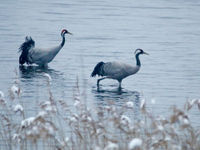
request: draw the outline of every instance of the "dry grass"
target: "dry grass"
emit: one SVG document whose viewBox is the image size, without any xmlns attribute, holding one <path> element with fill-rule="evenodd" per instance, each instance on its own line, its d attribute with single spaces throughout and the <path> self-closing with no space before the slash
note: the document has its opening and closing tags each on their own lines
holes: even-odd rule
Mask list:
<svg viewBox="0 0 200 150">
<path fill-rule="evenodd" d="M 141 112 L 140 120 L 136 119 L 130 119 L 127 113 L 133 111 L 133 105 L 131 101 L 123 105 L 125 106 L 116 107 L 112 102 L 105 106 L 100 106 L 94 109 L 89 109 L 84 103 L 79 89 L 78 82 L 74 90 L 74 108 L 69 107 L 65 100 L 60 100 L 58 101 L 54 99 L 50 89 L 51 78 L 46 73 L 45 75 L 48 79 L 49 100 L 43 102 L 38 106 L 40 110 L 36 116 L 31 117 L 27 117 L 23 106 L 20 102 L 21 89 L 18 80 L 13 85 L 10 90 L 10 96 L 6 99 L 1 91 L 0 96 L 0 144 L 0 149 L 22 149 L 42 149 L 53 150 L 57 149 L 62 150 L 120 150 L 131 150 L 129 149 L 138 150 L 200 150 L 200 128 L 195 128 L 191 125 L 188 113 L 192 108 L 197 106 L 200 111 L 200 100 L 193 100 L 187 102 L 182 110 L 174 106 L 169 116 L 165 118 L 163 117 L 155 117 L 146 108 L 145 101 L 141 102 L 140 110 Z"/>
</svg>

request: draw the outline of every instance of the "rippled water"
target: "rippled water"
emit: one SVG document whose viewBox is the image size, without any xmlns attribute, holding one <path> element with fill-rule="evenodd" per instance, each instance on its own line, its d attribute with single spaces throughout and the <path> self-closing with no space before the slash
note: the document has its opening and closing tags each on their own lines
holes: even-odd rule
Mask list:
<svg viewBox="0 0 200 150">
<path fill-rule="evenodd" d="M 113 1 L 105 0 L 97 1 L 89 0 L 85 1 L 79 0 L 74 1 L 64 0 L 57 1 L 53 0 L 43 0 L 27 1 L 23 0 L 13 1 L 2 0 L 0 4 L 0 67 L 1 71 L 0 76 L 0 90 L 6 93 L 15 80 L 15 69 L 19 74 L 20 85 L 23 91 L 22 98 L 27 110 L 34 111 L 35 104 L 48 98 L 48 91 L 46 85 L 46 79 L 43 75 L 44 71 L 52 76 L 51 90 L 56 99 L 65 99 L 69 104 L 73 104 L 72 100 L 74 87 L 78 79 L 81 89 L 86 93 L 88 105 L 92 107 L 106 103 L 109 100 L 114 100 L 116 104 L 121 105 L 128 101 L 134 101 L 137 107 L 142 99 L 145 98 L 153 112 L 159 114 L 166 114 L 170 105 L 179 105 L 181 108 L 187 99 L 199 98 L 200 86 L 200 2 L 196 0 L 187 1 L 181 0 L 171 1 L 173 0 L 149 0 L 135 1 L 121 0 Z M 96 91 L 96 78 L 90 78 L 90 74 L 97 62 L 118 60 L 135 65 L 134 50 L 140 47 L 150 54 L 149 56 L 141 56 L 142 68 L 136 75 L 127 78 L 122 82 L 123 89 L 121 92 L 117 91 L 118 82 L 111 80 L 105 80 L 101 82 L 102 85 L 100 91 Z M 49 65 L 49 69 L 42 69 L 35 66 L 29 67 L 19 68 L 18 61 L 19 53 L 17 53 L 18 48 L 23 41 L 25 36 L 30 35 L 35 41 L 37 47 L 50 47 L 60 44 L 61 40 L 60 33 L 62 28 L 66 28 L 75 35 L 67 37 L 67 41 L 62 49 L 56 57 Z M 197 110 L 193 110 L 191 115 L 194 119 L 194 124 L 199 125 L 199 114 Z M 151 104 L 152 99 L 155 100 L 155 104 Z"/>
</svg>

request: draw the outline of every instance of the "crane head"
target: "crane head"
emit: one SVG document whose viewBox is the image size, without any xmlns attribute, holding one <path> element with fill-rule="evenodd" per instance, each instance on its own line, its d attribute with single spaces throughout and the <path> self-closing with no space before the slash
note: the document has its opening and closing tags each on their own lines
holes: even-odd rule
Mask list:
<svg viewBox="0 0 200 150">
<path fill-rule="evenodd" d="M 135 50 L 135 54 L 144 54 L 149 55 L 149 54 L 143 51 L 143 50 L 139 48 Z"/>
<path fill-rule="evenodd" d="M 64 29 L 61 31 L 61 36 L 66 35 L 64 34 L 68 34 L 72 35 L 73 34 L 68 31 L 69 30 Z"/>
</svg>

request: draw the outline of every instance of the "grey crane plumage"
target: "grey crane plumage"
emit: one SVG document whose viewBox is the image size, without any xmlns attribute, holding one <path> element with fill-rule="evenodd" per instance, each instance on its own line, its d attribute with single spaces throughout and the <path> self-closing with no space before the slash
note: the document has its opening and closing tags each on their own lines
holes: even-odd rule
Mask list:
<svg viewBox="0 0 200 150">
<path fill-rule="evenodd" d="M 138 72 L 140 70 L 141 64 L 139 57 L 142 54 L 147 54 L 147 55 L 149 54 L 145 52 L 141 49 L 137 49 L 135 50 L 136 66 L 131 65 L 120 62 L 116 62 L 118 61 L 103 63 L 105 62 L 99 62 L 95 67 L 91 75 L 91 77 L 95 77 L 96 75 L 101 76 L 103 77 L 97 80 L 97 87 L 99 87 L 99 82 L 107 78 L 108 79 L 114 79 L 118 81 L 119 83 L 119 88 L 121 88 L 121 83 L 123 79 Z"/>
<path fill-rule="evenodd" d="M 19 52 L 21 52 L 21 54 L 19 58 L 19 64 L 23 65 L 24 63 L 31 64 L 35 63 L 36 64 L 40 66 L 45 66 L 55 58 L 55 57 L 62 48 L 64 46 L 65 42 L 65 34 L 71 34 L 70 32 L 65 29 L 63 29 L 61 33 L 62 41 L 60 45 L 50 48 L 43 49 L 41 48 L 35 48 L 35 42 L 32 38 L 27 36 L 25 39 L 25 40 L 24 44 L 23 42 L 19 49 Z"/>
</svg>

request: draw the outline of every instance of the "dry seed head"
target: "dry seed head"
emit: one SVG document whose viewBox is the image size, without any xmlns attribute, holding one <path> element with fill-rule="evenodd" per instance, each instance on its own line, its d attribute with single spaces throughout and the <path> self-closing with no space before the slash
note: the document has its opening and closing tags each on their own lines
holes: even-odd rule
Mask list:
<svg viewBox="0 0 200 150">
<path fill-rule="evenodd" d="M 12 140 L 17 141 L 19 144 L 21 141 L 21 135 L 16 133 L 12 135 Z"/>
<path fill-rule="evenodd" d="M 118 150 L 119 148 L 119 146 L 115 143 L 109 141 L 107 145 L 104 149 L 105 150 Z"/>
<path fill-rule="evenodd" d="M 132 101 L 128 101 L 127 103 L 126 101 L 126 107 L 131 108 L 133 108 L 134 104 Z"/>
<path fill-rule="evenodd" d="M 99 146 L 95 146 L 94 150 L 102 150 Z"/>
<path fill-rule="evenodd" d="M 75 107 L 79 107 L 80 103 L 80 101 L 79 100 L 75 100 L 74 105 Z"/>
<path fill-rule="evenodd" d="M 40 104 L 41 108 L 48 112 L 54 112 L 52 113 L 57 112 L 57 110 L 55 105 L 50 102 L 52 101 L 46 101 L 44 102 L 43 102 Z"/>
<path fill-rule="evenodd" d="M 133 150 L 137 148 L 141 148 L 142 146 L 142 140 L 139 138 L 135 138 L 131 140 L 129 144 L 129 150 Z"/>
<path fill-rule="evenodd" d="M 20 92 L 20 88 L 16 85 L 14 84 L 11 88 L 10 90 L 13 97 L 15 97 L 17 94 L 19 97 Z"/>
<path fill-rule="evenodd" d="M 0 99 L 3 99 L 4 98 L 4 94 L 1 90 L 0 92 Z"/>
<path fill-rule="evenodd" d="M 142 98 L 140 107 L 143 111 L 145 109 L 145 105 L 146 105 L 145 99 L 143 99 Z"/>
<path fill-rule="evenodd" d="M 163 131 L 164 129 L 162 125 L 158 125 L 157 128 L 159 131 Z"/>
<path fill-rule="evenodd" d="M 24 128 L 28 127 L 29 126 L 35 121 L 35 117 L 30 117 L 21 121 L 21 127 Z"/>
<path fill-rule="evenodd" d="M 19 112 L 17 111 L 22 112 L 24 111 L 23 107 L 19 104 L 18 104 L 14 106 L 13 111 L 15 112 Z"/>
<path fill-rule="evenodd" d="M 7 103 L 4 99 L 0 99 L 0 104 L 2 105 L 6 105 Z"/>
<path fill-rule="evenodd" d="M 42 117 L 43 118 L 47 116 L 48 115 L 46 111 L 40 111 L 37 116 L 36 118 Z"/>
<path fill-rule="evenodd" d="M 42 74 L 46 77 L 47 77 L 47 78 L 49 82 L 53 80 L 52 79 L 51 76 L 47 73 Z"/>
<path fill-rule="evenodd" d="M 130 118 L 125 115 L 122 115 L 120 119 L 120 123 L 124 125 L 129 125 L 131 122 Z"/>
</svg>

